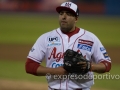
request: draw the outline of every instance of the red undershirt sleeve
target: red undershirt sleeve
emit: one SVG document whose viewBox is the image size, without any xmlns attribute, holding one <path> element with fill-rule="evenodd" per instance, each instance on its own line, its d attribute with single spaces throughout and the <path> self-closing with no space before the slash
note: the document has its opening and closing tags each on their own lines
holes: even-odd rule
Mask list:
<svg viewBox="0 0 120 90">
<path fill-rule="evenodd" d="M 106 68 L 105 72 L 109 72 L 111 68 L 111 62 L 105 61 L 106 60 L 99 62 L 104 64 Z"/>
<path fill-rule="evenodd" d="M 39 63 L 32 60 L 28 58 L 27 59 L 25 66 L 25 69 L 27 73 L 32 74 L 37 76 L 37 72 L 36 74 L 37 68 L 41 65 Z"/>
</svg>

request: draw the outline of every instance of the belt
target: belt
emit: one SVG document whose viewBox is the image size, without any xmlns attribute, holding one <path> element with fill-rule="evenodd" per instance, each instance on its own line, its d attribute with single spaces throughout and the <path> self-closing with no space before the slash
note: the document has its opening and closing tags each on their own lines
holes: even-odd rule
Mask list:
<svg viewBox="0 0 120 90">
<path fill-rule="evenodd" d="M 73 90 L 83 90 L 80 88 L 76 89 Z M 60 90 L 58 89 L 53 89 L 56 90 Z"/>
<path fill-rule="evenodd" d="M 54 90 L 61 90 L 59 89 L 53 89 L 49 86 L 48 85 L 49 89 Z M 76 90 L 82 90 L 82 88 L 76 88 L 78 89 L 73 89 Z"/>
</svg>

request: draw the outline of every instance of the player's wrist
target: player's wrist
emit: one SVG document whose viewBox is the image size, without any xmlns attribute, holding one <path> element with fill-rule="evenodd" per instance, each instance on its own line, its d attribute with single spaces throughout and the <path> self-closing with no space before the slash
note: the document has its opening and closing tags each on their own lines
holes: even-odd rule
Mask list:
<svg viewBox="0 0 120 90">
<path fill-rule="evenodd" d="M 104 73 L 105 71 L 105 65 L 101 63 L 96 63 L 98 64 L 94 63 L 91 63 L 91 71 L 98 73 Z"/>
</svg>

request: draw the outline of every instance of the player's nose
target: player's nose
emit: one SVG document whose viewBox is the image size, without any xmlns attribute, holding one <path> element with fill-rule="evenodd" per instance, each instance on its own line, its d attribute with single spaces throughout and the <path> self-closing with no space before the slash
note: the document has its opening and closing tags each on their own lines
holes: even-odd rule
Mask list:
<svg viewBox="0 0 120 90">
<path fill-rule="evenodd" d="M 63 13 L 62 18 L 64 21 L 66 19 L 67 15 L 66 13 Z"/>
</svg>

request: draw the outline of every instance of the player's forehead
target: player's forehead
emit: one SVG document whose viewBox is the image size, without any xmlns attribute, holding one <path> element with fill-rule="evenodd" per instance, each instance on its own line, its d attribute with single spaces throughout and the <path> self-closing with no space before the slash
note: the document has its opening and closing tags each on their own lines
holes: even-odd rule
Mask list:
<svg viewBox="0 0 120 90">
<path fill-rule="evenodd" d="M 62 10 L 58 13 L 61 14 L 65 13 L 70 15 L 74 17 L 75 17 L 74 13 L 70 12 L 72 11 L 66 10 Z"/>
<path fill-rule="evenodd" d="M 69 13 L 73 15 L 75 15 L 73 13 L 68 10 L 62 10 L 58 13 Z"/>
</svg>

